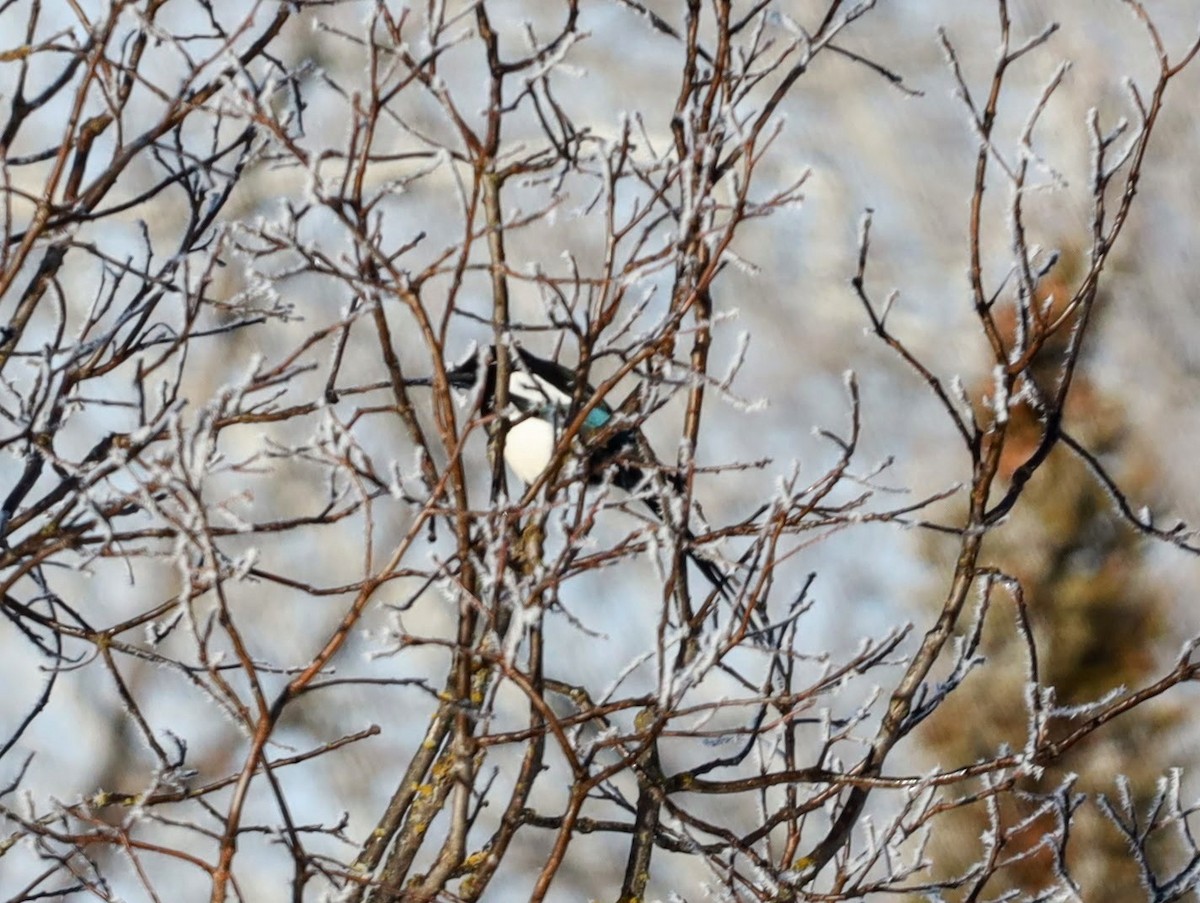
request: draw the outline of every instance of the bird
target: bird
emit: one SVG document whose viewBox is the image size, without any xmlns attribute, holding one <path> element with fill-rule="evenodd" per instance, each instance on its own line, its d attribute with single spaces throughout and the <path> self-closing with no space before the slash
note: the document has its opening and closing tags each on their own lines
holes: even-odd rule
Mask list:
<svg viewBox="0 0 1200 903">
<path fill-rule="evenodd" d="M 572 409 L 578 393 L 585 404 L 597 394 L 586 382 L 581 394 L 576 372 L 556 362 L 535 355 L 515 344 L 510 355 L 507 410 L 496 411 L 497 357 L 495 346 L 480 348 L 445 373 L 451 387 L 464 392 L 479 386 L 481 411 L 484 416 L 499 414 L 508 424 L 503 457 L 514 473 L 526 484 L 535 483 L 549 465 L 563 432 L 576 416 Z M 682 493 L 685 484 L 679 474 L 656 461 L 647 440 L 636 427 L 620 427 L 613 421 L 617 413 L 602 399 L 589 409 L 580 430 L 588 482 L 597 484 L 607 479 L 618 488 L 633 493 L 648 487 L 651 472 L 662 474 L 669 488 Z M 731 578 L 712 562 L 700 556 L 693 550 L 694 535 L 685 524 L 680 530 L 687 555 L 707 581 L 725 598 L 731 598 Z M 665 522 L 662 500 L 653 492 L 641 492 L 639 498 L 659 522 Z M 432 385 L 432 377 L 407 380 L 410 385 Z"/>
</svg>

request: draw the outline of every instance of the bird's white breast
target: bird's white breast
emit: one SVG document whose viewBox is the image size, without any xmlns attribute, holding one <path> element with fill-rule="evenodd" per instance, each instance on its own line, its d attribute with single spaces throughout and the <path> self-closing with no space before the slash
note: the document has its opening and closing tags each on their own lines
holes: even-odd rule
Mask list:
<svg viewBox="0 0 1200 903">
<path fill-rule="evenodd" d="M 508 432 L 505 442 L 504 458 L 517 476 L 526 483 L 532 483 L 538 478 L 549 462 L 555 447 L 555 430 L 549 422 L 536 417 L 528 417 L 515 423 Z"/>
</svg>

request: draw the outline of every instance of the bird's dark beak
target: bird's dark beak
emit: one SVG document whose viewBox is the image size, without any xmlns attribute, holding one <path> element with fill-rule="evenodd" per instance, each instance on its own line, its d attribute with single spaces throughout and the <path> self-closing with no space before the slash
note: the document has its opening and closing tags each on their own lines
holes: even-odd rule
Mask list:
<svg viewBox="0 0 1200 903">
<path fill-rule="evenodd" d="M 472 356 L 463 362 L 447 372 L 447 379 L 453 388 L 461 390 L 469 390 L 477 384 L 479 369 L 479 361 L 476 356 Z"/>
<path fill-rule="evenodd" d="M 478 378 L 479 366 L 478 354 L 473 354 L 462 362 L 447 370 L 447 380 L 452 388 L 460 390 L 469 390 L 475 386 Z M 433 386 L 433 377 L 428 376 L 413 378 L 405 381 L 407 386 Z"/>
</svg>

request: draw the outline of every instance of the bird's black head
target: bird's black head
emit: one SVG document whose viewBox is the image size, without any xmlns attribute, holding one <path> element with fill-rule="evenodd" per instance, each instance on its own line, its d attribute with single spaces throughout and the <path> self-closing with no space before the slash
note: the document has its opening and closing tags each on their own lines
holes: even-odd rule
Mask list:
<svg viewBox="0 0 1200 903">
<path fill-rule="evenodd" d="M 494 353 L 491 347 L 476 349 L 464 360 L 447 371 L 447 379 L 452 387 L 459 390 L 468 390 L 475 387 L 479 379 L 481 365 L 487 368 L 489 375 L 494 368 Z"/>
<path fill-rule="evenodd" d="M 462 391 L 474 388 L 478 382 L 481 365 L 487 368 L 490 375 L 494 368 L 494 353 L 491 347 L 474 350 L 466 359 L 450 368 L 446 371 L 447 380 L 452 388 Z M 434 381 L 432 377 L 418 377 L 407 380 L 407 384 L 413 386 L 431 386 Z"/>
<path fill-rule="evenodd" d="M 509 362 L 510 366 L 509 401 L 523 412 L 541 414 L 548 408 L 558 409 L 565 413 L 576 390 L 576 375 L 574 371 L 553 361 L 540 358 L 515 345 L 510 348 Z M 460 391 L 470 391 L 481 384 L 481 410 L 488 415 L 493 409 L 497 384 L 497 354 L 494 346 L 486 346 L 473 351 L 466 359 L 446 371 L 447 379 L 451 387 Z M 606 405 L 601 404 L 594 412 L 587 425 L 593 427 L 607 418 L 611 412 Z M 409 381 L 413 385 L 430 385 L 433 381 L 428 377 Z M 589 385 L 586 395 L 591 395 L 593 391 Z M 518 372 L 521 378 L 514 377 Z"/>
</svg>

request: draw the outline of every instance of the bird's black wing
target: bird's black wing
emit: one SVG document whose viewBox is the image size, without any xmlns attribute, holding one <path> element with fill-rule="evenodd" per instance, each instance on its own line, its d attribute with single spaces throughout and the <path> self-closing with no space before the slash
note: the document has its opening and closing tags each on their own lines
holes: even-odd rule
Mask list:
<svg viewBox="0 0 1200 903">
<path fill-rule="evenodd" d="M 612 484 L 631 493 L 643 488 L 647 482 L 647 473 L 637 462 L 655 461 L 652 451 L 638 429 L 625 429 L 615 433 L 589 455 L 589 464 L 593 470 L 589 478 L 592 482 L 600 482 L 608 471 Z M 728 601 L 733 601 L 734 589 L 731 579 L 714 563 L 698 555 L 693 548 L 696 537 L 685 524 L 680 527 L 680 534 L 685 546 L 687 556 L 696 566 L 708 582 Z M 641 499 L 659 522 L 667 523 L 661 499 L 653 491 L 641 494 Z M 674 494 L 682 494 L 685 489 L 684 481 L 678 473 L 662 467 L 660 473 Z"/>
</svg>

